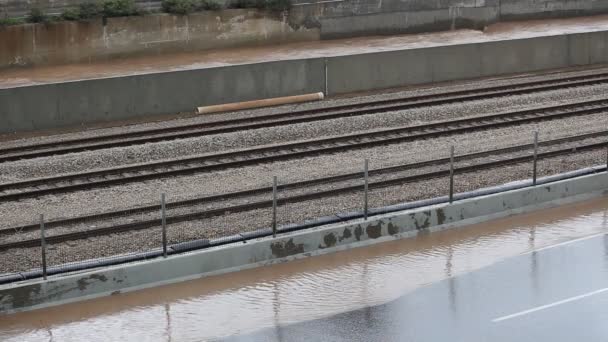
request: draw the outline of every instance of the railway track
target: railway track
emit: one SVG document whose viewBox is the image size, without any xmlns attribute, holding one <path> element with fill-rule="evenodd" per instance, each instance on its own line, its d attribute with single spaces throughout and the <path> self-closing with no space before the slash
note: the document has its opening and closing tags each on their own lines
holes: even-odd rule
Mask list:
<svg viewBox="0 0 608 342">
<path fill-rule="evenodd" d="M 301 192 L 278 199 L 278 204 L 294 203 L 344 194 L 362 190 L 361 180 L 362 173 L 358 172 L 280 185 L 278 190 L 302 190 L 312 186 L 325 185 L 326 191 Z M 526 162 L 532 159 L 531 151 L 532 143 L 510 147 L 467 154 L 457 156 L 455 160 L 466 164 L 455 168 L 457 174 L 471 173 L 477 171 Z M 449 169 L 445 168 L 413 175 L 403 175 L 402 171 L 409 171 L 435 165 L 449 166 L 449 157 L 432 160 L 371 170 L 369 188 L 373 189 L 449 176 Z M 539 146 L 547 150 L 538 154 L 539 160 L 568 154 L 574 151 L 588 151 L 608 148 L 608 130 L 586 134 L 540 142 Z M 160 226 L 160 218 L 154 218 L 132 222 L 47 236 L 47 243 L 58 243 L 98 236 L 145 229 Z M 167 224 L 172 224 L 223 215 L 227 212 L 234 213 L 272 207 L 272 199 L 254 200 L 241 204 L 229 204 L 221 207 L 172 215 L 166 218 Z M 168 203 L 167 209 L 180 208 L 214 202 L 232 200 L 252 196 L 265 195 L 269 198 L 273 187 L 263 187 L 243 191 L 204 197 L 183 201 Z M 154 205 L 137 208 L 46 222 L 45 227 L 49 229 L 129 214 L 151 213 L 157 211 L 161 206 Z M 40 247 L 40 238 L 34 238 L 8 242 L 0 244 L 0 251 L 16 248 Z M 0 229 L 0 237 L 6 237 L 16 233 L 36 231 L 39 227 L 36 223 L 17 227 Z M 598 138 L 602 140 L 583 144 L 563 145 Z M 337 187 L 327 189 L 327 184 L 336 183 Z M 485 158 L 485 160 L 475 161 L 480 158 Z M 373 180 L 377 176 L 380 180 Z M 396 177 L 385 177 L 392 175 Z M 339 183 L 349 181 L 345 184 Z"/>
<path fill-rule="evenodd" d="M 519 95 L 551 90 L 608 83 L 608 72 L 594 75 L 581 75 L 509 85 L 489 87 L 449 92 L 440 94 L 426 95 L 353 104 L 264 115 L 254 117 L 224 120 L 205 123 L 184 125 L 172 127 L 152 129 L 141 131 L 91 137 L 0 149 L 0 163 L 5 162 L 86 151 L 180 139 L 269 127 L 354 116 L 367 115 L 377 113 L 450 103 L 493 98 L 503 96 Z"/>
<path fill-rule="evenodd" d="M 535 122 L 559 119 L 574 116 L 589 115 L 608 111 L 608 99 L 602 100 L 586 101 L 573 104 L 545 107 L 506 113 L 472 117 L 426 124 L 386 129 L 369 132 L 343 135 L 339 136 L 271 146 L 258 147 L 236 151 L 181 158 L 72 174 L 32 179 L 10 183 L 0 184 L 0 201 L 14 200 L 56 193 L 83 190 L 112 185 L 215 170 L 296 158 L 391 144 L 487 129 L 492 129 Z"/>
</svg>

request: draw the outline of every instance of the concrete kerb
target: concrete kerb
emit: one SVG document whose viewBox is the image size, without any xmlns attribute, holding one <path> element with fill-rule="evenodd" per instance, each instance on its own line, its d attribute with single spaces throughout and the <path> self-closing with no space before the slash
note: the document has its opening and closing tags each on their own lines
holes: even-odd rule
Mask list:
<svg viewBox="0 0 608 342">
<path fill-rule="evenodd" d="M 173 256 L 166 259 L 158 259 L 64 275 L 51 276 L 47 281 L 27 281 L 0 286 L 0 313 L 10 313 L 57 305 L 214 275 L 268 265 L 306 257 L 328 253 L 450 228 L 459 227 L 492 219 L 601 196 L 608 194 L 608 173 L 602 172 L 547 184 L 457 201 L 452 204 L 445 203 L 377 216 L 367 221 L 355 220 L 344 223 L 328 225 L 280 235 L 276 239 L 265 237 L 243 243 L 225 246 Z"/>
</svg>

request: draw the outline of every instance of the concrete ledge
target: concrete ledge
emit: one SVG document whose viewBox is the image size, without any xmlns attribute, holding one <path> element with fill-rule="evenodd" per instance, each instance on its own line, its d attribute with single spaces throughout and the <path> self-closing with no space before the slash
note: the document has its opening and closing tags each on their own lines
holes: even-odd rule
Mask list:
<svg viewBox="0 0 608 342">
<path fill-rule="evenodd" d="M 332 252 L 449 228 L 457 227 L 501 217 L 601 196 L 608 194 L 608 173 L 603 172 L 555 182 L 540 186 L 520 189 L 458 201 L 451 204 L 440 204 L 378 216 L 368 221 L 356 220 L 340 224 L 329 225 L 282 235 L 276 238 L 262 238 L 245 243 L 214 248 L 171 257 L 66 275 L 53 276 L 46 280 L 27 281 L 0 286 L 0 312 L 9 313 L 51 306 L 197 278 L 283 262 L 300 258 Z"/>
</svg>

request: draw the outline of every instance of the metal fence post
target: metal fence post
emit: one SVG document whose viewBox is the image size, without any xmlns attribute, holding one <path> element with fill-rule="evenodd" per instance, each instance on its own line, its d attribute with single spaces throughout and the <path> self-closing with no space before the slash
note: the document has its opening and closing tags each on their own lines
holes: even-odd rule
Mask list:
<svg viewBox="0 0 608 342">
<path fill-rule="evenodd" d="M 277 228 L 277 176 L 273 176 L 273 193 L 272 214 L 272 222 L 273 238 L 277 237 L 276 236 Z"/>
<path fill-rule="evenodd" d="M 453 145 L 452 145 L 450 149 L 450 169 L 449 190 L 449 203 L 453 202 L 454 182 L 454 153 L 455 149 Z"/>
<path fill-rule="evenodd" d="M 44 220 L 44 215 L 40 213 L 40 223 L 41 245 L 41 249 L 42 265 L 43 279 L 46 280 L 47 278 L 47 269 L 46 250 L 46 246 Z"/>
<path fill-rule="evenodd" d="M 369 160 L 365 158 L 364 165 L 364 219 L 367 220 L 368 216 L 368 187 L 369 189 L 368 182 L 368 177 L 369 171 L 368 173 Z"/>
<path fill-rule="evenodd" d="M 324 60 L 324 72 L 325 78 L 324 76 L 325 86 L 325 92 L 324 96 L 327 97 L 329 96 L 328 91 L 328 61 L 326 57 Z"/>
<path fill-rule="evenodd" d="M 166 204 L 165 197 L 166 197 L 165 193 L 161 193 L 161 213 L 162 233 L 163 255 L 163 257 L 167 258 L 167 244 L 166 223 Z"/>
<path fill-rule="evenodd" d="M 534 146 L 533 165 L 533 186 L 535 186 L 537 182 L 537 165 L 538 145 L 538 131 L 534 131 Z"/>
</svg>

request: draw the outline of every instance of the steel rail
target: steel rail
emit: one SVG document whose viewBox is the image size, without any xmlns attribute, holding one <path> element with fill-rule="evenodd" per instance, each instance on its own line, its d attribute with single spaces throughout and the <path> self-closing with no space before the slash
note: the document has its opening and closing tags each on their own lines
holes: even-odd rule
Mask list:
<svg viewBox="0 0 608 342">
<path fill-rule="evenodd" d="M 58 243 L 98 236 L 145 229 L 159 225 L 161 219 L 153 219 L 133 223 L 129 223 L 49 236 L 45 239 L 47 243 Z M 223 215 L 226 212 L 235 213 L 271 207 L 273 201 L 271 199 L 243 204 L 234 205 L 197 212 L 166 217 L 166 223 L 171 224 Z M 278 198 L 278 204 L 295 203 L 316 199 L 335 196 L 341 194 L 362 190 L 361 183 L 322 191 L 313 192 Z M 444 177 L 449 174 L 450 170 L 438 170 L 415 175 L 398 177 L 369 183 L 369 189 L 374 189 Z M 518 164 L 532 160 L 533 155 L 525 155 L 486 162 L 477 163 L 455 168 L 456 174 L 471 173 L 507 165 Z M 540 153 L 536 156 L 540 160 L 572 153 L 574 151 L 588 151 L 607 148 L 608 142 L 598 142 L 572 147 L 568 147 Z M 26 248 L 40 246 L 40 239 L 28 239 L 0 244 L 0 251 L 16 248 Z"/>
<path fill-rule="evenodd" d="M 337 152 L 342 151 L 437 137 L 486 129 L 491 129 L 534 122 L 559 119 L 572 116 L 589 115 L 608 111 L 608 100 L 594 100 L 565 105 L 554 106 L 437 122 L 433 123 L 380 130 L 371 132 L 349 134 L 339 136 L 271 146 L 251 148 L 237 151 L 174 159 L 65 175 L 39 178 L 9 183 L 0 184 L 0 201 L 12 200 L 49 194 L 95 188 L 103 186 L 174 176 L 289 159 Z"/>
<path fill-rule="evenodd" d="M 140 214 L 161 210 L 161 205 L 148 205 L 121 210 L 105 212 L 63 219 L 54 220 L 45 222 L 46 229 L 110 218 L 121 216 Z M 171 209 L 179 207 L 199 205 L 206 203 L 235 199 L 247 196 L 251 196 L 269 193 L 272 191 L 272 186 L 263 187 L 233 192 L 200 197 L 166 203 L 166 208 Z M 319 185 L 356 179 L 362 177 L 360 172 L 349 173 L 296 182 L 279 184 L 277 190 L 284 190 L 298 189 L 303 187 Z M 369 175 L 373 176 L 416 169 L 449 162 L 450 157 L 436 159 L 369 170 Z M 455 161 L 460 161 L 500 154 L 516 152 L 532 148 L 533 143 L 464 154 L 455 156 Z M 538 145 L 542 147 L 608 136 L 608 130 L 605 130 L 578 135 L 542 141 Z M 35 231 L 39 229 L 39 223 L 32 223 L 0 229 L 0 237 L 15 233 Z"/>
<path fill-rule="evenodd" d="M 458 102 L 526 94 L 536 92 L 601 84 L 608 82 L 608 73 L 601 74 L 572 76 L 561 78 L 482 88 L 478 88 L 435 94 L 374 101 L 363 103 L 343 105 L 263 115 L 254 117 L 222 120 L 212 122 L 151 129 L 133 132 L 104 135 L 13 147 L 0 149 L 0 163 L 18 160 L 119 147 L 163 141 L 173 140 L 254 129 L 354 116 L 367 115 L 377 113 Z"/>
</svg>

